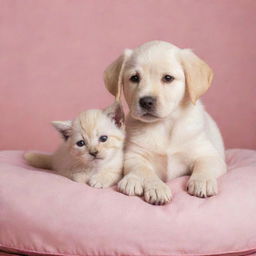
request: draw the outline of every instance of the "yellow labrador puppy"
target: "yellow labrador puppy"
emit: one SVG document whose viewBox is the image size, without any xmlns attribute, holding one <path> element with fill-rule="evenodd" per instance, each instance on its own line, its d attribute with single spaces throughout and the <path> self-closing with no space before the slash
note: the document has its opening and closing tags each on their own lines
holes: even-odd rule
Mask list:
<svg viewBox="0 0 256 256">
<path fill-rule="evenodd" d="M 169 43 L 160 41 L 153 41 L 144 44 L 133 50 L 127 50 L 106 69 L 104 76 L 106 86 L 110 93 L 118 97 L 123 86 L 124 95 L 130 110 L 127 120 L 127 141 L 125 151 L 124 172 L 125 176 L 118 184 L 119 190 L 128 195 L 144 195 L 144 199 L 151 204 L 164 204 L 172 199 L 170 188 L 163 182 L 182 175 L 191 174 L 187 187 L 188 192 L 192 195 L 200 197 L 207 197 L 217 194 L 217 178 L 226 172 L 223 141 L 217 125 L 205 110 L 199 99 L 211 85 L 213 74 L 209 66 L 189 49 L 181 49 Z"/>
</svg>

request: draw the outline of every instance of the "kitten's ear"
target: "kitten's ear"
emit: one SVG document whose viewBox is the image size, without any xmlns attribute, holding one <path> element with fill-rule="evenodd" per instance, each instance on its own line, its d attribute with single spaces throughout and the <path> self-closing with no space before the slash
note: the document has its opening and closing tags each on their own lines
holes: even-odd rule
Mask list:
<svg viewBox="0 0 256 256">
<path fill-rule="evenodd" d="M 61 134 L 64 139 L 65 140 L 66 140 L 71 136 L 72 130 L 72 121 L 70 120 L 66 120 L 68 121 L 52 121 L 51 123 L 56 130 Z"/>
<path fill-rule="evenodd" d="M 113 120 L 118 128 L 123 128 L 125 119 L 125 115 L 121 104 L 119 102 L 115 102 L 115 103 L 103 110 L 103 111 L 107 116 Z"/>
</svg>

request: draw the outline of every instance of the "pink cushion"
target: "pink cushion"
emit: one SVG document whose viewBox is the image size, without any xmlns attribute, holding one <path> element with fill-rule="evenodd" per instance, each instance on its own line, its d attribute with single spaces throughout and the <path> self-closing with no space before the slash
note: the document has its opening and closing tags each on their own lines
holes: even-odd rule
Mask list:
<svg viewBox="0 0 256 256">
<path fill-rule="evenodd" d="M 169 204 L 164 206 L 153 206 L 146 203 L 139 197 L 129 197 L 115 191 L 115 188 L 101 190 L 92 188 L 86 185 L 76 183 L 63 177 L 45 171 L 37 170 L 27 166 L 22 159 L 22 152 L 4 151 L 0 153 L 0 250 L 5 251 L 22 252 L 27 254 L 80 255 L 96 256 L 111 255 L 191 255 L 219 255 L 228 254 L 241 255 L 256 252 L 256 152 L 248 150 L 229 150 L 226 155 L 229 166 L 229 172 L 219 180 L 219 195 L 205 200 L 188 195 L 185 190 L 185 185 L 188 177 L 181 177 L 169 182 L 174 195 L 173 201 Z"/>
</svg>

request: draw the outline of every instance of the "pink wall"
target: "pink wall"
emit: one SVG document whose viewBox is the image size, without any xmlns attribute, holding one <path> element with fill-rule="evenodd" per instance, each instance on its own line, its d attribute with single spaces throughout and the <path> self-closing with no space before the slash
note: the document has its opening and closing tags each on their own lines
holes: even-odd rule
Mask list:
<svg viewBox="0 0 256 256">
<path fill-rule="evenodd" d="M 49 124 L 51 120 L 72 118 L 79 112 L 87 108 L 97 108 L 105 106 L 110 103 L 112 98 L 104 88 L 102 78 L 103 69 L 127 47 L 134 47 L 146 41 L 157 39 L 169 41 L 181 47 L 193 48 L 197 54 L 206 60 L 215 72 L 215 79 L 212 87 L 204 98 L 207 108 L 217 121 L 223 133 L 227 147 L 237 147 L 256 148 L 256 35 L 256 0 L 105 0 L 99 1 L 89 0 L 71 1 L 63 0 L 0 0 L 0 149 L 28 149 L 53 150 L 59 141 L 58 135 Z"/>
</svg>

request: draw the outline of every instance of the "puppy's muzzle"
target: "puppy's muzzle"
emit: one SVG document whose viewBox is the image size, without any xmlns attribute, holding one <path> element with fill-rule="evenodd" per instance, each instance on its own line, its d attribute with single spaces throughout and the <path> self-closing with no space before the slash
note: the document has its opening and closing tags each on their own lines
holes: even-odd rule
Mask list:
<svg viewBox="0 0 256 256">
<path fill-rule="evenodd" d="M 153 111 L 155 108 L 156 102 L 156 98 L 150 96 L 146 96 L 141 98 L 140 97 L 139 103 L 140 107 L 144 110 L 149 111 Z"/>
</svg>

